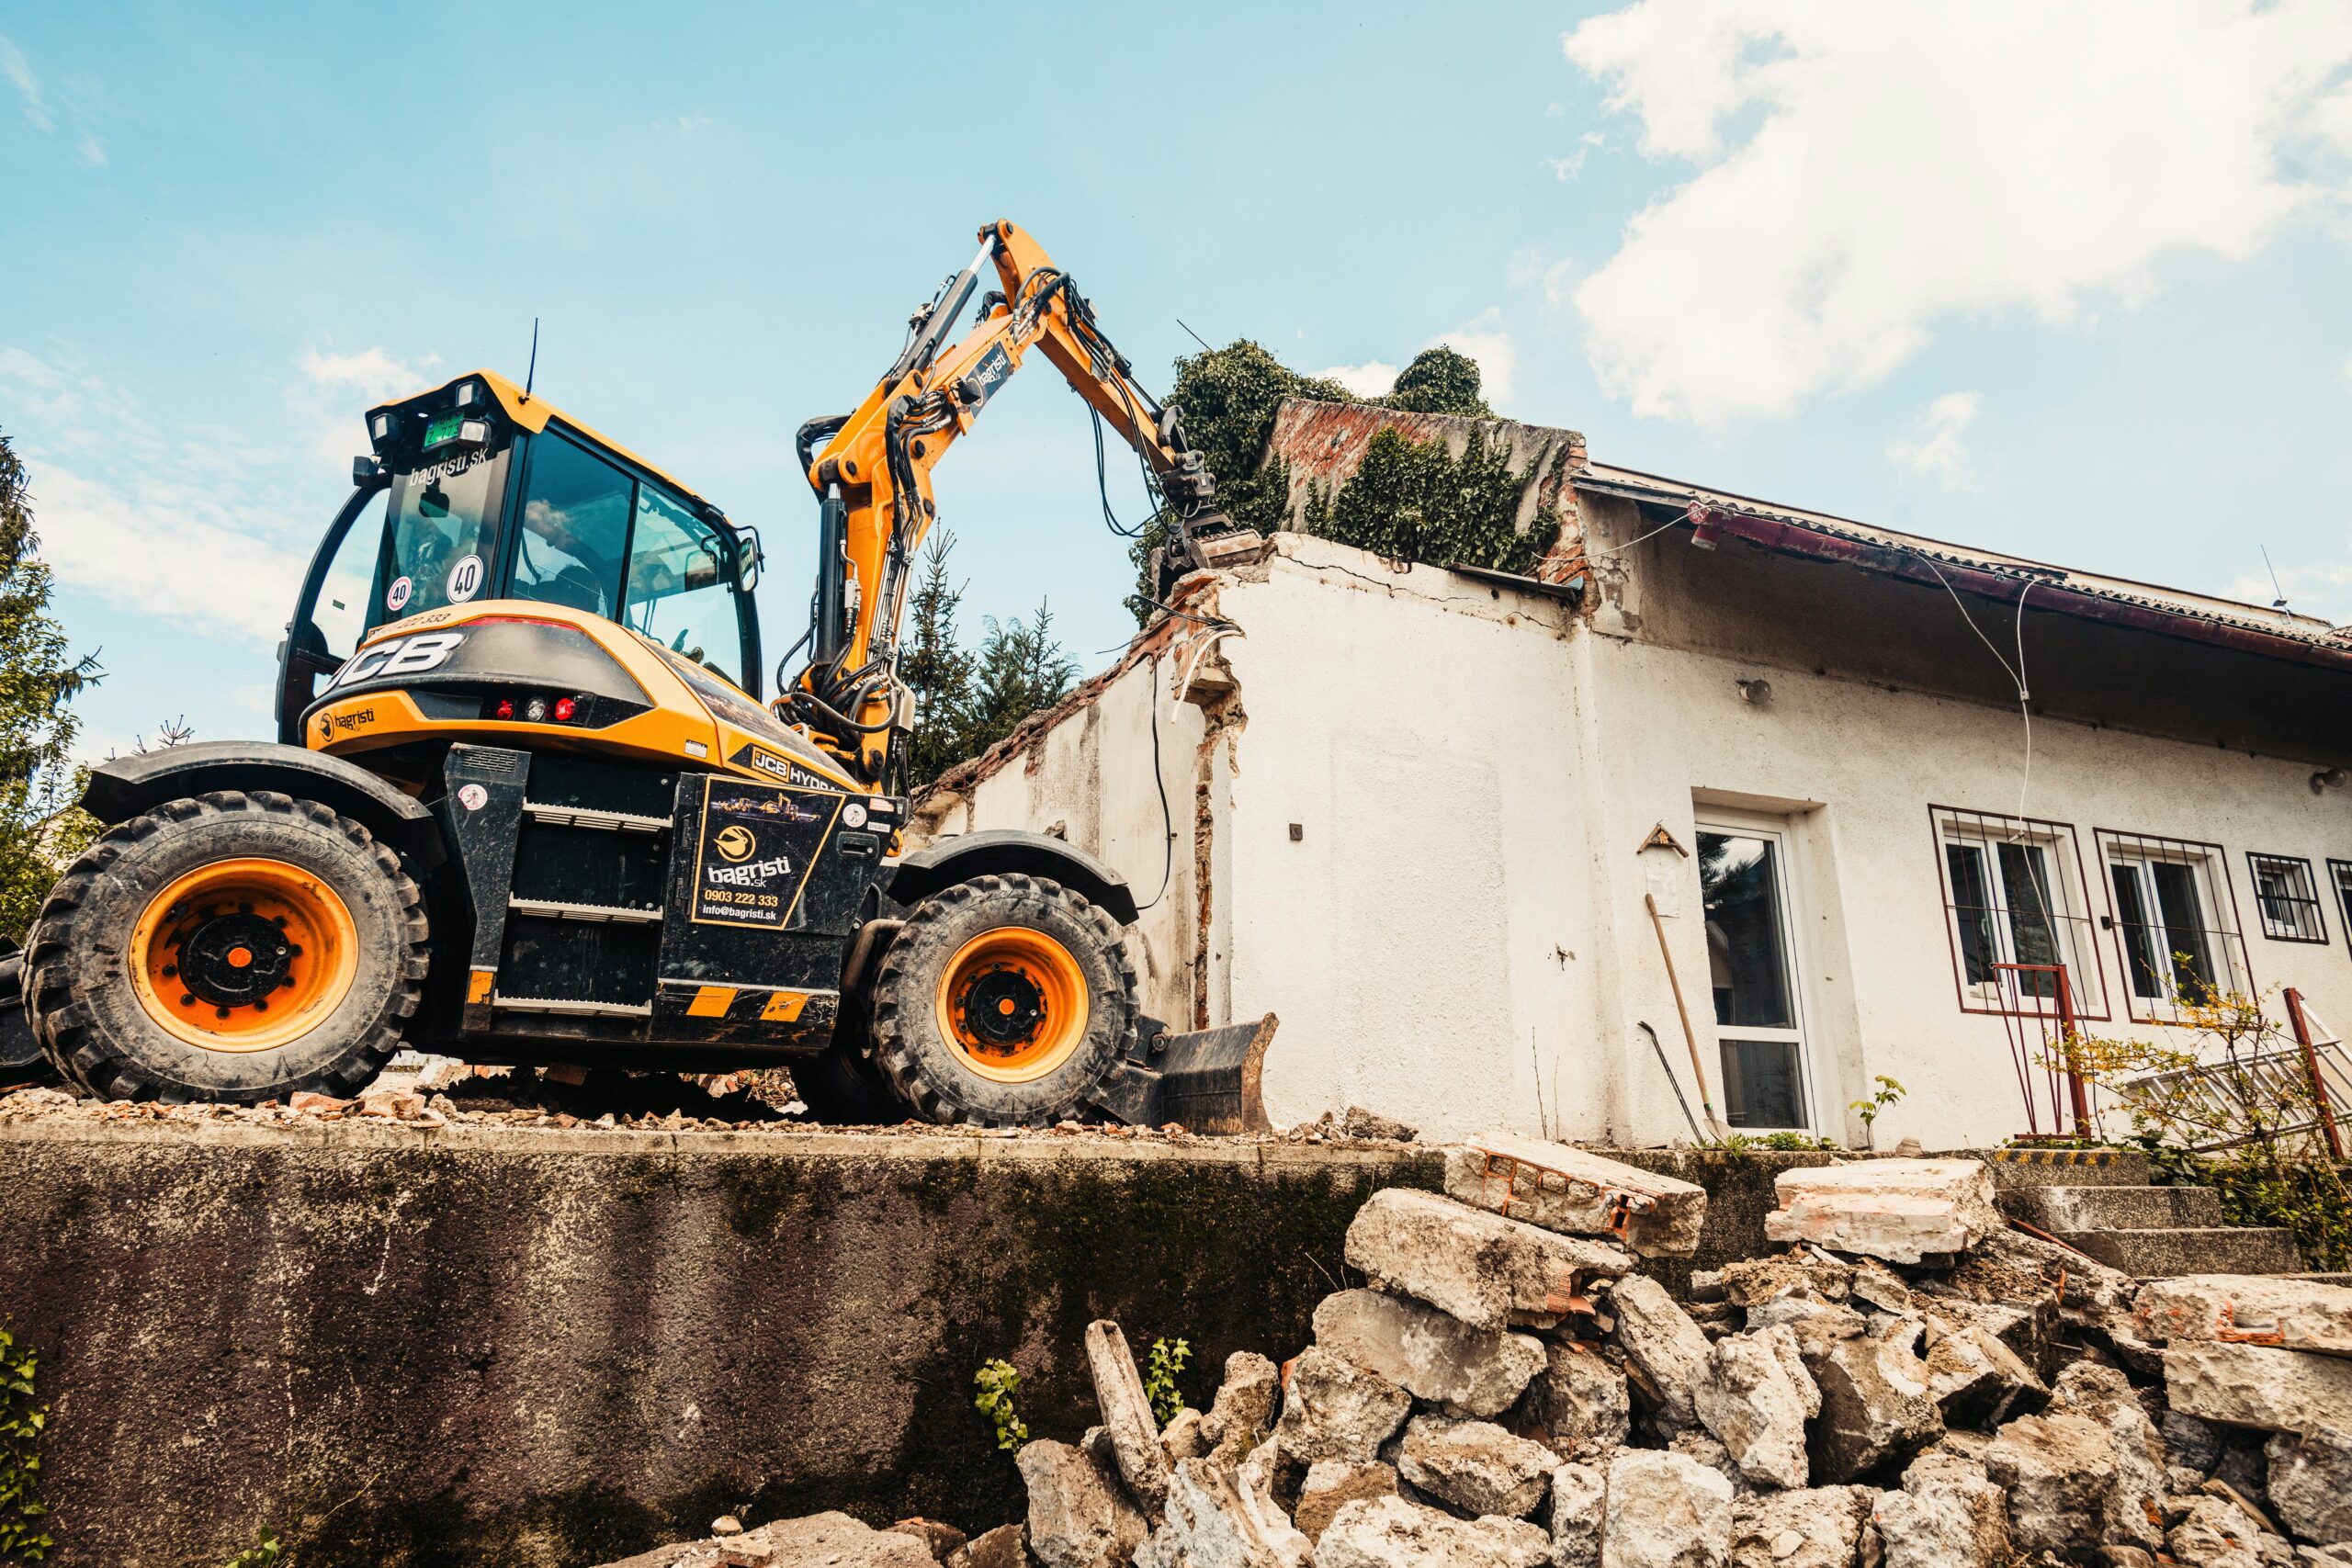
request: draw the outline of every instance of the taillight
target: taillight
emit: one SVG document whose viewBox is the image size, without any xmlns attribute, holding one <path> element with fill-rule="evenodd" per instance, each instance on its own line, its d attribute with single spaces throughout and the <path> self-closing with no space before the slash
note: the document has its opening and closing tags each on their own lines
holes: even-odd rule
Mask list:
<svg viewBox="0 0 2352 1568">
<path fill-rule="evenodd" d="M 576 711 L 576 704 L 573 698 L 567 696 L 558 698 L 552 705 L 552 717 L 559 722 L 570 722 L 573 717 Z"/>
<path fill-rule="evenodd" d="M 480 711 L 485 720 L 541 725 L 591 725 L 596 722 L 592 698 L 585 695 L 525 692 L 515 696 L 485 695 Z"/>
<path fill-rule="evenodd" d="M 514 705 L 511 700 L 502 699 L 495 703 L 491 716 L 500 720 L 512 720 L 514 716 Z"/>
</svg>

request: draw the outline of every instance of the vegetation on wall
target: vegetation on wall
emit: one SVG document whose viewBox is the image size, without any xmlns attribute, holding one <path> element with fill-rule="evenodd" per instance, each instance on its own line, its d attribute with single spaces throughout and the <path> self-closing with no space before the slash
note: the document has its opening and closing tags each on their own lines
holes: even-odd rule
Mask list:
<svg viewBox="0 0 2352 1568">
<path fill-rule="evenodd" d="M 40 1441 L 49 1412 L 36 1402 L 37 1355 L 30 1348 L 21 1345 L 6 1328 L 0 1328 L 0 1562 L 38 1562 L 55 1545 L 40 1524 L 48 1511 L 40 1495 Z"/>
<path fill-rule="evenodd" d="M 909 768 L 910 788 L 922 789 L 948 768 L 1000 742 L 1028 715 L 1062 699 L 1076 679 L 1079 671 L 1052 634 L 1052 612 L 1042 601 L 1029 622 L 982 617 L 986 632 L 977 649 L 964 646 L 958 623 L 964 588 L 950 579 L 947 565 L 954 536 L 942 528 L 932 535 L 911 601 L 899 671 L 916 696 L 917 715 Z"/>
<path fill-rule="evenodd" d="M 1510 450 L 1476 432 L 1460 458 L 1437 441 L 1416 443 L 1397 432 L 1376 434 L 1354 479 L 1328 494 L 1316 486 L 1307 498 L 1305 523 L 1310 532 L 1396 558 L 1527 572 L 1557 538 L 1558 517 L 1539 515 L 1524 535 L 1515 526 L 1522 483 L 1510 473 Z M 1171 400 L 1182 412 L 1186 433 L 1216 479 L 1219 507 L 1238 525 L 1268 533 L 1287 525 L 1291 479 L 1286 462 L 1264 453 L 1280 404 L 1286 397 L 1474 418 L 1496 417 L 1483 397 L 1476 362 L 1442 344 L 1416 355 L 1385 397 L 1361 399 L 1336 382 L 1293 372 L 1260 344 L 1243 338 L 1225 347 L 1178 358 Z M 1138 586 L 1126 602 L 1140 626 L 1150 618 L 1155 559 L 1167 536 L 1164 514 L 1144 528 L 1131 548 Z"/>
</svg>

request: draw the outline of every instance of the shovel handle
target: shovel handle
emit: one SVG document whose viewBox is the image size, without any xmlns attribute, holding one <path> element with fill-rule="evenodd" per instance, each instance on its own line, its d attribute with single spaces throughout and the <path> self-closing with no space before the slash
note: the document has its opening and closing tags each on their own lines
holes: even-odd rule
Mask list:
<svg viewBox="0 0 2352 1568">
<path fill-rule="evenodd" d="M 1654 895 L 1645 892 L 1645 903 L 1666 967 L 1703 1109 L 1711 1123 L 1716 1121 L 1687 1006 Z"/>
</svg>

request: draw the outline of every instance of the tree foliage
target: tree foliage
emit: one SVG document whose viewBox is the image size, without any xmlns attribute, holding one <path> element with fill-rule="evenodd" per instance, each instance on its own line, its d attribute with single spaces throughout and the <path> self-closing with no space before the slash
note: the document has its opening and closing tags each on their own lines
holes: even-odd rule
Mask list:
<svg viewBox="0 0 2352 1568">
<path fill-rule="evenodd" d="M 954 536 L 943 529 L 933 534 L 910 609 L 910 624 L 902 644 L 900 676 L 916 694 L 917 719 L 909 761 L 910 787 L 920 789 L 959 761 L 980 753 L 1006 737 L 1025 716 L 1066 696 L 1079 671 L 1053 635 L 1051 608 L 1042 601 L 1031 621 L 983 619 L 987 633 L 977 651 L 963 645 L 958 623 L 964 588 L 949 579 L 947 565 Z"/>
<path fill-rule="evenodd" d="M 74 807 L 82 779 L 71 758 L 78 725 L 69 705 L 101 674 L 94 656 L 74 655 L 63 629 L 48 611 L 52 581 L 50 568 L 40 559 L 26 473 L 5 435 L 0 435 L 0 935 L 20 943 L 58 872 L 86 846 L 97 826 Z"/>
<path fill-rule="evenodd" d="M 1440 442 L 1415 443 L 1396 432 L 1375 434 L 1356 477 L 1331 494 L 1309 492 L 1307 530 L 1390 557 L 1526 573 L 1558 535 L 1557 517 L 1539 516 L 1523 535 L 1516 525 L 1524 480 L 1511 474 L 1508 446 L 1489 446 L 1482 431 L 1458 459 Z M 1291 477 L 1286 463 L 1266 451 L 1279 405 L 1287 398 L 1382 407 L 1413 412 L 1493 419 L 1476 361 L 1443 344 L 1417 354 L 1384 398 L 1361 399 L 1336 382 L 1293 372 L 1254 340 L 1241 339 L 1225 347 L 1179 358 L 1171 400 L 1182 411 L 1185 431 L 1217 481 L 1219 507 L 1238 525 L 1268 533 L 1288 525 Z M 1168 536 L 1165 513 L 1154 518 L 1131 547 L 1138 588 L 1125 602 L 1140 626 L 1150 620 L 1156 559 Z"/>
</svg>

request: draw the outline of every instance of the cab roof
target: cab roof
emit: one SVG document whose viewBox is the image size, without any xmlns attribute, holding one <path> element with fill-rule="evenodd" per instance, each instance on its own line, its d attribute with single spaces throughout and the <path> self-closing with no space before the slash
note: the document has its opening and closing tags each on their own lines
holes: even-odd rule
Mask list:
<svg viewBox="0 0 2352 1568">
<path fill-rule="evenodd" d="M 504 415 L 516 426 L 530 434 L 541 433 L 551 421 L 654 475 L 690 501 L 723 517 L 724 511 L 673 474 L 533 393 L 528 392 L 492 370 L 480 369 L 452 377 L 436 386 L 368 409 L 369 418 L 379 410 L 397 409 L 450 389 L 468 380 L 481 380 L 497 400 Z"/>
</svg>

